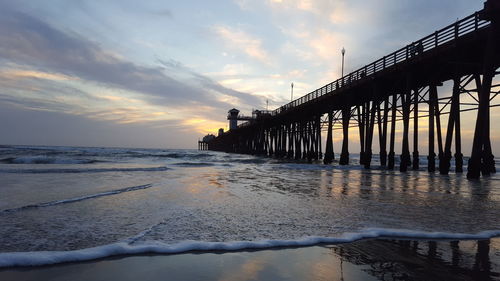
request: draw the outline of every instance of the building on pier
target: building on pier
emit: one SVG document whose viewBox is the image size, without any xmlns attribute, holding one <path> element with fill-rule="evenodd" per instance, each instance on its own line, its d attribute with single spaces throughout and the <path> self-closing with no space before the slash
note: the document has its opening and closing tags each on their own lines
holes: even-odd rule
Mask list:
<svg viewBox="0 0 500 281">
<path fill-rule="evenodd" d="M 214 135 L 210 134 L 207 135 L 203 137 L 203 139 L 198 141 L 198 150 L 209 150 L 209 143 L 215 139 L 216 137 Z"/>
</svg>

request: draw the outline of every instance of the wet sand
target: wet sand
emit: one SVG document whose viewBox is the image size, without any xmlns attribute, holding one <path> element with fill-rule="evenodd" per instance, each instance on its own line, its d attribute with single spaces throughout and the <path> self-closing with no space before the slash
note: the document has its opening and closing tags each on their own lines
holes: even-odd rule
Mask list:
<svg viewBox="0 0 500 281">
<path fill-rule="evenodd" d="M 365 240 L 344 244 L 294 248 L 285 248 L 254 251 L 226 252 L 197 252 L 173 255 L 149 255 L 116 257 L 89 262 L 61 264 L 53 266 L 8 268 L 0 269 L 0 281 L 43 280 L 228 280 L 385 280 L 500 280 L 500 237 L 486 240 L 466 240 L 460 241 L 438 240 L 407 240 L 379 239 Z"/>
</svg>

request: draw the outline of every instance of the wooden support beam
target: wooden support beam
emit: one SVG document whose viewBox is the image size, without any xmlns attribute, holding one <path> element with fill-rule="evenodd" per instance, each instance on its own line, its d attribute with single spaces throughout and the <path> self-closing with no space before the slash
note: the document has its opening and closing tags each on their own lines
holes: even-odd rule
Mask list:
<svg viewBox="0 0 500 281">
<path fill-rule="evenodd" d="M 280 157 L 282 158 L 286 157 L 287 153 L 286 140 L 287 140 L 286 133 L 286 126 L 287 125 L 283 124 L 280 126 L 281 130 L 281 142 L 280 147 L 281 145 L 281 150 Z"/>
<path fill-rule="evenodd" d="M 304 155 L 306 156 L 302 157 L 306 160 L 309 158 L 310 150 L 310 139 L 311 141 L 310 134 L 310 122 L 308 121 L 305 122 L 304 141 Z"/>
<path fill-rule="evenodd" d="M 318 136 L 318 125 L 319 123 L 317 117 L 315 117 L 312 121 L 312 127 L 313 145 L 312 149 L 313 151 L 312 156 L 311 156 L 313 160 L 317 160 L 318 158 L 319 147 Z"/>
<path fill-rule="evenodd" d="M 275 153 L 275 157 L 280 158 L 281 156 L 281 137 L 281 129 L 279 125 L 277 125 L 276 130 L 276 136 L 275 140 L 276 142 Z"/>
<path fill-rule="evenodd" d="M 281 158 L 282 150 L 282 145 L 281 147 L 282 142 L 281 138 L 282 134 L 281 131 L 281 127 L 282 126 L 278 125 L 276 127 L 276 142 L 275 153 L 275 157 L 280 158 Z"/>
<path fill-rule="evenodd" d="M 274 125 L 273 128 L 273 139 L 274 157 L 279 157 L 279 156 L 281 152 L 281 147 L 280 142 L 281 144 L 280 135 L 279 125 Z"/>
<path fill-rule="evenodd" d="M 450 169 L 451 164 L 450 162 L 452 157 L 451 152 L 451 146 L 453 138 L 453 130 L 459 130 L 459 105 L 460 83 L 460 78 L 455 76 L 454 80 L 453 93 L 452 92 L 450 115 L 449 115 L 447 131 L 443 158 L 440 162 L 440 174 L 448 174 Z M 456 152 L 458 152 L 458 158 L 459 162 L 457 167 L 456 165 L 457 172 L 461 170 L 461 162 L 462 157 L 460 151 L 460 132 L 455 132 L 455 136 Z"/>
<path fill-rule="evenodd" d="M 429 172 L 435 172 L 435 155 L 436 157 L 435 150 L 435 136 L 434 138 L 435 130 L 434 126 L 435 122 L 437 95 L 437 88 L 435 84 L 431 84 L 429 87 L 429 120 L 428 118 L 429 124 L 428 147 L 428 168 L 427 166 Z"/>
<path fill-rule="evenodd" d="M 317 154 L 317 158 L 318 160 L 322 159 L 322 151 L 321 134 L 321 116 L 318 116 L 316 121 L 317 131 L 317 144 L 316 148 Z"/>
<path fill-rule="evenodd" d="M 315 148 L 315 141 L 316 143 L 315 135 L 316 137 L 315 130 L 315 124 L 314 120 L 311 120 L 309 123 L 309 129 L 310 127 L 309 134 L 310 145 L 308 157 L 308 162 L 312 162 L 313 158 L 314 160 Z"/>
<path fill-rule="evenodd" d="M 265 137 L 265 143 L 264 145 L 265 153 L 268 157 L 270 155 L 269 150 L 270 149 L 269 144 L 270 143 L 269 138 L 269 131 L 266 127 L 264 134 L 265 134 L 264 139 Z"/>
<path fill-rule="evenodd" d="M 333 155 L 334 154 L 333 149 L 333 113 L 329 111 L 328 116 L 328 124 L 327 135 L 325 153 L 324 160 L 324 164 L 331 164 L 334 158 Z"/>
<path fill-rule="evenodd" d="M 364 159 L 363 165 L 366 164 L 368 157 L 368 152 L 367 150 L 368 146 L 368 142 L 370 130 L 370 126 L 371 118 L 370 120 L 371 114 L 371 103 L 372 102 L 368 101 L 364 103 L 364 122 L 363 120 L 364 126 L 364 135 L 365 133 L 364 140 Z"/>
<path fill-rule="evenodd" d="M 380 149 L 379 154 L 380 161 L 382 164 L 382 156 L 381 156 L 383 148 L 383 135 L 382 126 L 383 126 L 381 102 L 377 102 L 376 105 L 377 122 L 377 126 L 379 141 L 379 145 Z M 384 166 L 386 165 L 381 165 Z"/>
<path fill-rule="evenodd" d="M 383 118 L 381 115 L 381 111 L 380 104 L 382 103 L 377 103 L 378 124 L 379 138 L 380 151 L 379 153 L 381 166 L 385 167 L 387 164 L 387 152 L 386 148 L 387 140 L 387 128 L 389 108 L 388 109 L 389 97 L 384 98 Z"/>
<path fill-rule="evenodd" d="M 494 161 L 494 158 L 491 152 L 490 132 L 490 122 L 489 107 L 492 81 L 493 77 L 493 71 L 491 70 L 483 75 L 483 80 L 480 86 L 479 97 L 479 104 L 474 135 L 472 152 L 468 164 L 467 178 L 472 179 L 479 179 L 481 171 L 485 175 L 496 172 Z"/>
<path fill-rule="evenodd" d="M 313 156 L 312 157 L 314 145 L 313 143 L 314 141 L 313 136 L 313 125 L 311 120 L 310 119 L 307 123 L 307 132 L 306 136 L 307 140 L 307 151 L 306 158 L 308 162 L 312 162 Z"/>
<path fill-rule="evenodd" d="M 407 90 L 406 92 L 401 95 L 402 101 L 403 123 L 403 132 L 402 147 L 402 151 L 400 165 L 400 172 L 406 172 L 409 164 L 411 164 L 409 148 L 409 139 L 408 141 L 409 133 L 409 125 L 410 113 L 411 95 L 411 91 Z"/>
<path fill-rule="evenodd" d="M 302 155 L 302 132 L 301 134 L 302 127 L 302 123 L 300 122 L 296 122 L 295 125 L 295 160 L 297 160 L 301 159 Z"/>
<path fill-rule="evenodd" d="M 443 147 L 443 142 L 441 126 L 441 116 L 437 95 L 438 97 L 437 90 L 436 91 L 436 98 L 434 106 L 435 106 L 436 125 L 436 129 L 438 144 L 438 153 L 439 165 L 441 165 L 441 161 L 443 161 L 444 154 Z"/>
<path fill-rule="evenodd" d="M 283 144 L 283 153 L 282 157 L 285 158 L 289 157 L 288 156 L 288 141 L 289 137 L 288 136 L 289 132 L 289 128 L 287 123 L 286 122 L 283 126 L 283 136 L 282 140 Z"/>
<path fill-rule="evenodd" d="M 412 169 L 414 170 L 418 170 L 419 168 L 419 162 L 418 141 L 418 116 L 419 112 L 418 111 L 419 96 L 419 92 L 416 88 L 414 91 L 413 100 L 414 107 L 413 108 L 414 117 L 413 121 L 414 125 L 413 132 L 414 136 L 413 141 L 413 156 Z"/>
<path fill-rule="evenodd" d="M 497 67 L 493 63 L 496 56 L 497 58 L 498 42 L 498 33 L 500 29 L 500 20 L 498 16 L 492 17 L 492 25 L 488 35 L 488 40 L 485 47 L 485 51 L 483 61 L 483 79 L 482 83 L 477 83 L 479 92 L 479 104 L 474 135 L 472 152 L 468 164 L 468 168 L 467 179 L 478 179 L 481 171 L 484 177 L 496 171 L 494 157 L 491 150 L 490 129 L 490 97 L 492 85 L 492 80 L 497 72 Z M 492 1 L 488 1 L 490 8 L 494 6 Z M 476 83 L 480 79 L 476 75 Z"/>
<path fill-rule="evenodd" d="M 387 138 L 389 114 L 389 97 L 388 95 L 385 99 L 384 104 L 384 112 L 383 131 L 383 139 L 382 143 L 383 145 L 383 149 L 381 152 L 381 165 L 386 167 L 387 163 Z"/>
<path fill-rule="evenodd" d="M 389 150 L 388 159 L 388 164 L 387 168 L 390 169 L 394 169 L 395 165 L 395 131 L 396 127 L 397 109 L 397 94 L 393 94 L 392 105 L 391 129 L 390 138 L 390 142 L 389 146 L 390 146 Z"/>
<path fill-rule="evenodd" d="M 302 152 L 302 159 L 307 159 L 307 157 L 309 150 L 308 133 L 309 129 L 308 126 L 308 121 L 304 121 L 302 127 L 303 125 L 302 134 L 302 143 L 303 147 Z"/>
<path fill-rule="evenodd" d="M 365 150 L 364 152 L 365 146 L 365 117 L 366 113 L 365 111 L 366 107 L 364 104 L 360 106 L 359 105 L 356 107 L 358 120 L 358 125 L 360 141 L 360 159 L 359 161 L 362 166 L 364 163 L 364 156 Z"/>
<path fill-rule="evenodd" d="M 293 159 L 294 155 L 294 151 L 293 147 L 294 143 L 294 136 L 293 123 L 289 123 L 285 126 L 287 126 L 287 136 L 288 134 L 287 143 L 287 158 L 289 159 Z"/>
<path fill-rule="evenodd" d="M 275 140 L 274 142 L 275 136 L 275 128 L 273 127 L 271 127 L 269 131 L 269 156 L 274 156 L 275 144 Z"/>
<path fill-rule="evenodd" d="M 339 164 L 341 165 L 348 165 L 349 163 L 348 139 L 348 133 L 350 118 L 351 109 L 350 107 L 346 107 L 342 109 L 342 117 L 343 137 L 342 149 Z"/>
<path fill-rule="evenodd" d="M 448 127 L 446 135 L 446 139 L 444 148 L 444 152 L 442 158 L 440 161 L 439 169 L 441 174 L 448 174 L 449 172 L 451 156 L 451 147 L 453 131 L 452 131 L 454 127 L 453 125 L 453 121 L 454 115 L 450 113 L 448 121 Z"/>
<path fill-rule="evenodd" d="M 369 169 L 371 164 L 372 156 L 372 144 L 374 129 L 375 114 L 376 108 L 377 110 L 376 104 L 378 104 L 378 101 L 372 101 L 371 104 L 371 108 L 370 106 L 370 102 L 366 102 L 366 107 L 371 110 L 366 113 L 366 115 L 369 120 L 367 120 L 367 130 L 366 134 L 367 136 L 366 141 L 364 165 L 365 169 Z"/>
<path fill-rule="evenodd" d="M 461 148 L 461 137 L 460 114 L 460 79 L 456 79 L 454 82 L 454 87 L 452 99 L 454 99 L 452 106 L 456 107 L 454 108 L 455 136 L 455 173 L 463 173 L 463 156 Z"/>
</svg>

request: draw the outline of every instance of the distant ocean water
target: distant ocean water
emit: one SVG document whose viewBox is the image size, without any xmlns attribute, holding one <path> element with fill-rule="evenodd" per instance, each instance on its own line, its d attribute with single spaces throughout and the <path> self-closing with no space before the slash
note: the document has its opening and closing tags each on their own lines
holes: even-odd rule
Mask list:
<svg viewBox="0 0 500 281">
<path fill-rule="evenodd" d="M 87 260 L 121 254 L 146 253 L 176 253 L 191 250 L 232 250 L 346 242 L 358 239 L 383 236 L 388 237 L 468 239 L 488 238 L 500 235 L 500 174 L 477 181 L 467 181 L 465 174 L 431 175 L 425 171 L 425 157 L 421 158 L 423 168 L 419 171 L 399 172 L 379 169 L 375 161 L 373 170 L 365 170 L 357 165 L 357 155 L 351 155 L 353 165 L 346 166 L 300 163 L 252 156 L 192 150 L 19 146 L 0 146 L 0 267 L 20 265 L 38 265 Z"/>
</svg>

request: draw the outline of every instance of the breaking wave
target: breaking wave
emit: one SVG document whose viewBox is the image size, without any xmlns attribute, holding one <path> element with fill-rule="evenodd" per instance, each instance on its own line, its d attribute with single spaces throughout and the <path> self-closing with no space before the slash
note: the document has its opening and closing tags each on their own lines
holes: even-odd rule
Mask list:
<svg viewBox="0 0 500 281">
<path fill-rule="evenodd" d="M 156 241 L 138 244 L 134 244 L 127 240 L 111 244 L 90 248 L 68 251 L 13 252 L 7 253 L 0 253 L 0 268 L 5 267 L 39 266 L 71 262 L 78 262 L 87 261 L 121 255 L 154 254 L 177 254 L 192 251 L 238 251 L 250 249 L 267 249 L 281 247 L 299 247 L 310 246 L 320 244 L 334 244 L 347 243 L 363 239 L 378 238 L 434 239 L 458 240 L 471 239 L 487 239 L 500 236 L 500 230 L 493 230 L 485 231 L 474 234 L 457 233 L 435 232 L 424 232 L 408 230 L 373 228 L 369 228 L 357 233 L 348 233 L 338 237 L 307 237 L 295 240 L 272 240 L 250 241 L 218 242 L 190 241 L 186 241 L 174 244 L 167 244 Z"/>
</svg>

